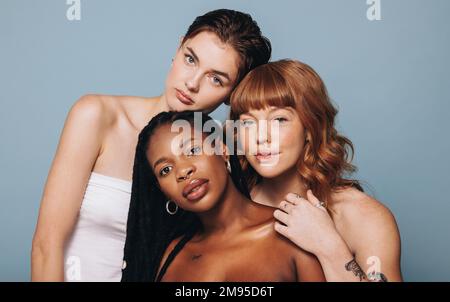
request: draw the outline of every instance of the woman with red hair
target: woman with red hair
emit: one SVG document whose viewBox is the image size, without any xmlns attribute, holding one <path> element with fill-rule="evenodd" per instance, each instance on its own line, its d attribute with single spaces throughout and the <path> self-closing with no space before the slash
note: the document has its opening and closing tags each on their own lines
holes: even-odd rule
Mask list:
<svg viewBox="0 0 450 302">
<path fill-rule="evenodd" d="M 396 222 L 389 209 L 373 198 L 364 193 L 358 181 L 347 177 L 357 169 L 351 163 L 353 148 L 351 141 L 338 133 L 335 127 L 336 108 L 331 103 L 324 84 L 318 74 L 308 65 L 292 60 L 283 60 L 258 66 L 246 76 L 231 96 L 231 120 L 240 120 L 237 137 L 244 155 L 240 159 L 253 201 L 279 209 L 273 213 L 277 221 L 275 228 L 278 233 L 286 237 L 303 249 L 316 255 L 320 262 L 328 281 L 401 281 L 400 258 L 400 237 Z"/>
</svg>

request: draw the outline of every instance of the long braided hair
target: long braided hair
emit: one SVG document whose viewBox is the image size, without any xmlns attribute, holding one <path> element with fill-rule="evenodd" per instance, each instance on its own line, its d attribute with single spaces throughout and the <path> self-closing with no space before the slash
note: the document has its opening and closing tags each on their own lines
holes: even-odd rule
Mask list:
<svg viewBox="0 0 450 302">
<path fill-rule="evenodd" d="M 180 208 L 174 215 L 170 215 L 166 210 L 167 199 L 158 186 L 156 177 L 152 170 L 147 158 L 146 152 L 150 143 L 159 143 L 151 140 L 152 135 L 160 126 L 168 124 L 178 120 L 185 120 L 194 126 L 194 112 L 190 111 L 182 112 L 163 112 L 155 116 L 143 129 L 140 134 L 136 150 L 133 172 L 132 189 L 130 205 L 128 216 L 126 239 L 124 250 L 124 260 L 126 264 L 122 276 L 122 282 L 147 281 L 159 281 L 161 277 L 156 278 L 159 267 L 165 251 L 170 243 L 176 238 L 183 237 L 169 257 L 161 271 L 160 276 L 162 276 L 170 263 L 176 255 L 196 232 L 200 231 L 201 225 L 200 221 L 194 213 L 186 211 Z M 231 176 L 234 184 L 240 192 L 249 199 L 250 195 L 241 171 L 239 162 L 236 156 L 230 154 Z M 213 120 L 207 115 L 202 112 L 202 128 L 206 121 Z"/>
</svg>

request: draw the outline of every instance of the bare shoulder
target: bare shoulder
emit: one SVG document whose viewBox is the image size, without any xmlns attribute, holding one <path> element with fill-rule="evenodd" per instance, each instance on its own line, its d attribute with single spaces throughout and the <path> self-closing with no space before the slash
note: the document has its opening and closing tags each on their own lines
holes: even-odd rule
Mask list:
<svg viewBox="0 0 450 302">
<path fill-rule="evenodd" d="M 373 238 L 390 236 L 398 237 L 398 230 L 395 218 L 389 208 L 374 198 L 354 188 L 347 188 L 337 192 L 333 193 L 330 205 L 330 210 L 334 221 L 338 230 L 354 251 L 357 247 L 359 242 L 366 242 L 366 240 L 359 240 L 365 238 Z"/>
<path fill-rule="evenodd" d="M 313 254 L 301 248 L 285 237 L 276 232 L 277 233 L 272 235 L 276 238 L 272 247 L 274 248 L 276 245 L 277 249 L 276 254 L 277 252 L 278 258 L 285 259 L 289 259 L 290 263 L 295 266 L 295 270 L 297 275 L 297 281 L 308 282 L 321 282 L 326 281 L 324 273 L 319 261 L 317 257 Z"/>
<path fill-rule="evenodd" d="M 76 101 L 73 105 L 70 111 L 69 116 L 70 119 L 85 120 L 90 122 L 90 124 L 95 123 L 102 125 L 106 125 L 114 119 L 114 115 L 111 106 L 110 96 L 92 94 L 88 94 L 83 96 Z"/>
<path fill-rule="evenodd" d="M 379 265 L 383 264 L 382 271 L 389 280 L 396 281 L 402 281 L 400 265 L 401 249 L 401 239 L 397 224 L 394 216 L 388 208 L 379 201 L 362 192 L 352 188 L 337 192 L 332 196 L 332 200 L 330 204 L 330 210 L 337 229 L 361 266 L 366 271 Z M 382 269 L 378 266 L 377 270 Z"/>
<path fill-rule="evenodd" d="M 134 125 L 138 125 L 142 123 L 141 119 L 146 117 L 152 105 L 156 103 L 157 98 L 148 98 L 136 96 L 120 96 L 96 94 L 89 94 L 81 97 L 72 107 L 70 115 L 80 118 L 88 119 L 92 122 L 97 122 L 106 127 L 110 126 L 123 117 Z"/>
<path fill-rule="evenodd" d="M 260 204 L 249 200 L 247 204 L 248 206 L 247 210 L 243 212 L 242 216 L 247 219 L 248 224 L 247 229 L 248 232 L 252 238 L 257 238 L 261 239 L 269 246 L 273 248 L 279 248 L 284 249 L 289 248 L 289 240 L 282 236 L 277 233 L 274 228 L 275 219 L 273 215 L 275 208 Z"/>
<path fill-rule="evenodd" d="M 273 215 L 275 209 L 269 206 L 253 203 L 253 206 L 256 210 L 258 214 L 252 213 L 252 218 L 258 217 L 258 223 L 251 228 L 254 233 L 255 238 L 259 238 L 264 239 L 269 249 L 277 251 L 277 255 L 283 255 L 282 258 L 289 259 L 295 258 L 296 259 L 306 259 L 315 258 L 314 256 L 296 245 L 286 237 L 281 235 L 275 230 L 274 225 L 276 221 Z"/>
<path fill-rule="evenodd" d="M 162 257 L 159 265 L 158 272 L 157 276 L 158 276 L 163 266 L 166 262 L 170 254 L 179 242 L 181 241 L 182 237 L 181 237 L 174 239 L 167 247 Z"/>
<path fill-rule="evenodd" d="M 347 221 L 365 221 L 366 223 L 372 221 L 385 221 L 393 218 L 393 215 L 389 209 L 382 203 L 369 195 L 354 188 L 346 188 L 332 194 L 332 199 L 330 206 L 331 211 L 344 222 Z"/>
<path fill-rule="evenodd" d="M 175 248 L 177 244 L 181 241 L 182 237 L 177 237 L 179 238 L 176 238 L 170 242 L 170 243 L 167 247 L 163 257 L 164 259 L 162 260 L 165 260 L 168 256 L 171 251 Z"/>
</svg>

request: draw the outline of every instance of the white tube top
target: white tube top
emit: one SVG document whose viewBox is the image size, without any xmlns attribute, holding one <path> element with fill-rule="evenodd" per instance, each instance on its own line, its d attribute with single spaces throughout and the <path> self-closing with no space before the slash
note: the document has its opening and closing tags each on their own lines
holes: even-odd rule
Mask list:
<svg viewBox="0 0 450 302">
<path fill-rule="evenodd" d="M 126 229 L 131 193 L 132 182 L 92 172 L 88 183 L 74 230 L 65 247 L 64 264 L 65 281 L 120 281 L 122 273 L 123 253 L 126 235 Z"/>
</svg>

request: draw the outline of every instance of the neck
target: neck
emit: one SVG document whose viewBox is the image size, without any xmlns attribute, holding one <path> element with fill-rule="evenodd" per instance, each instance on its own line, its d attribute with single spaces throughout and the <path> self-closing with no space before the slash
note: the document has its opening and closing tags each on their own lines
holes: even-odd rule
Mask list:
<svg viewBox="0 0 450 302">
<path fill-rule="evenodd" d="M 143 129 L 149 122 L 153 117 L 162 112 L 166 111 L 170 111 L 170 109 L 167 104 L 165 95 L 163 93 L 163 95 L 156 97 L 154 97 L 146 98 L 147 104 L 148 105 L 146 110 L 141 112 L 139 112 L 140 116 L 140 118 L 139 131 Z"/>
<path fill-rule="evenodd" d="M 213 233 L 218 233 L 239 232 L 245 225 L 246 216 L 246 211 L 251 202 L 241 194 L 235 186 L 230 176 L 229 175 L 226 187 L 215 207 L 208 211 L 203 213 L 198 213 L 203 226 L 203 235 L 210 235 Z"/>
<path fill-rule="evenodd" d="M 153 115 L 156 115 L 162 112 L 166 111 L 170 111 L 170 109 L 168 106 L 165 94 L 162 94 L 159 98 L 158 103 L 157 101 L 152 111 L 156 113 Z"/>
<path fill-rule="evenodd" d="M 252 196 L 258 203 L 273 207 L 278 207 L 281 201 L 285 199 L 285 196 L 289 193 L 296 193 L 305 198 L 307 189 L 306 185 L 301 181 L 301 178 L 297 171 L 295 167 L 294 168 L 276 177 L 272 178 L 264 178 L 261 183 L 258 184 L 252 192 Z"/>
</svg>

